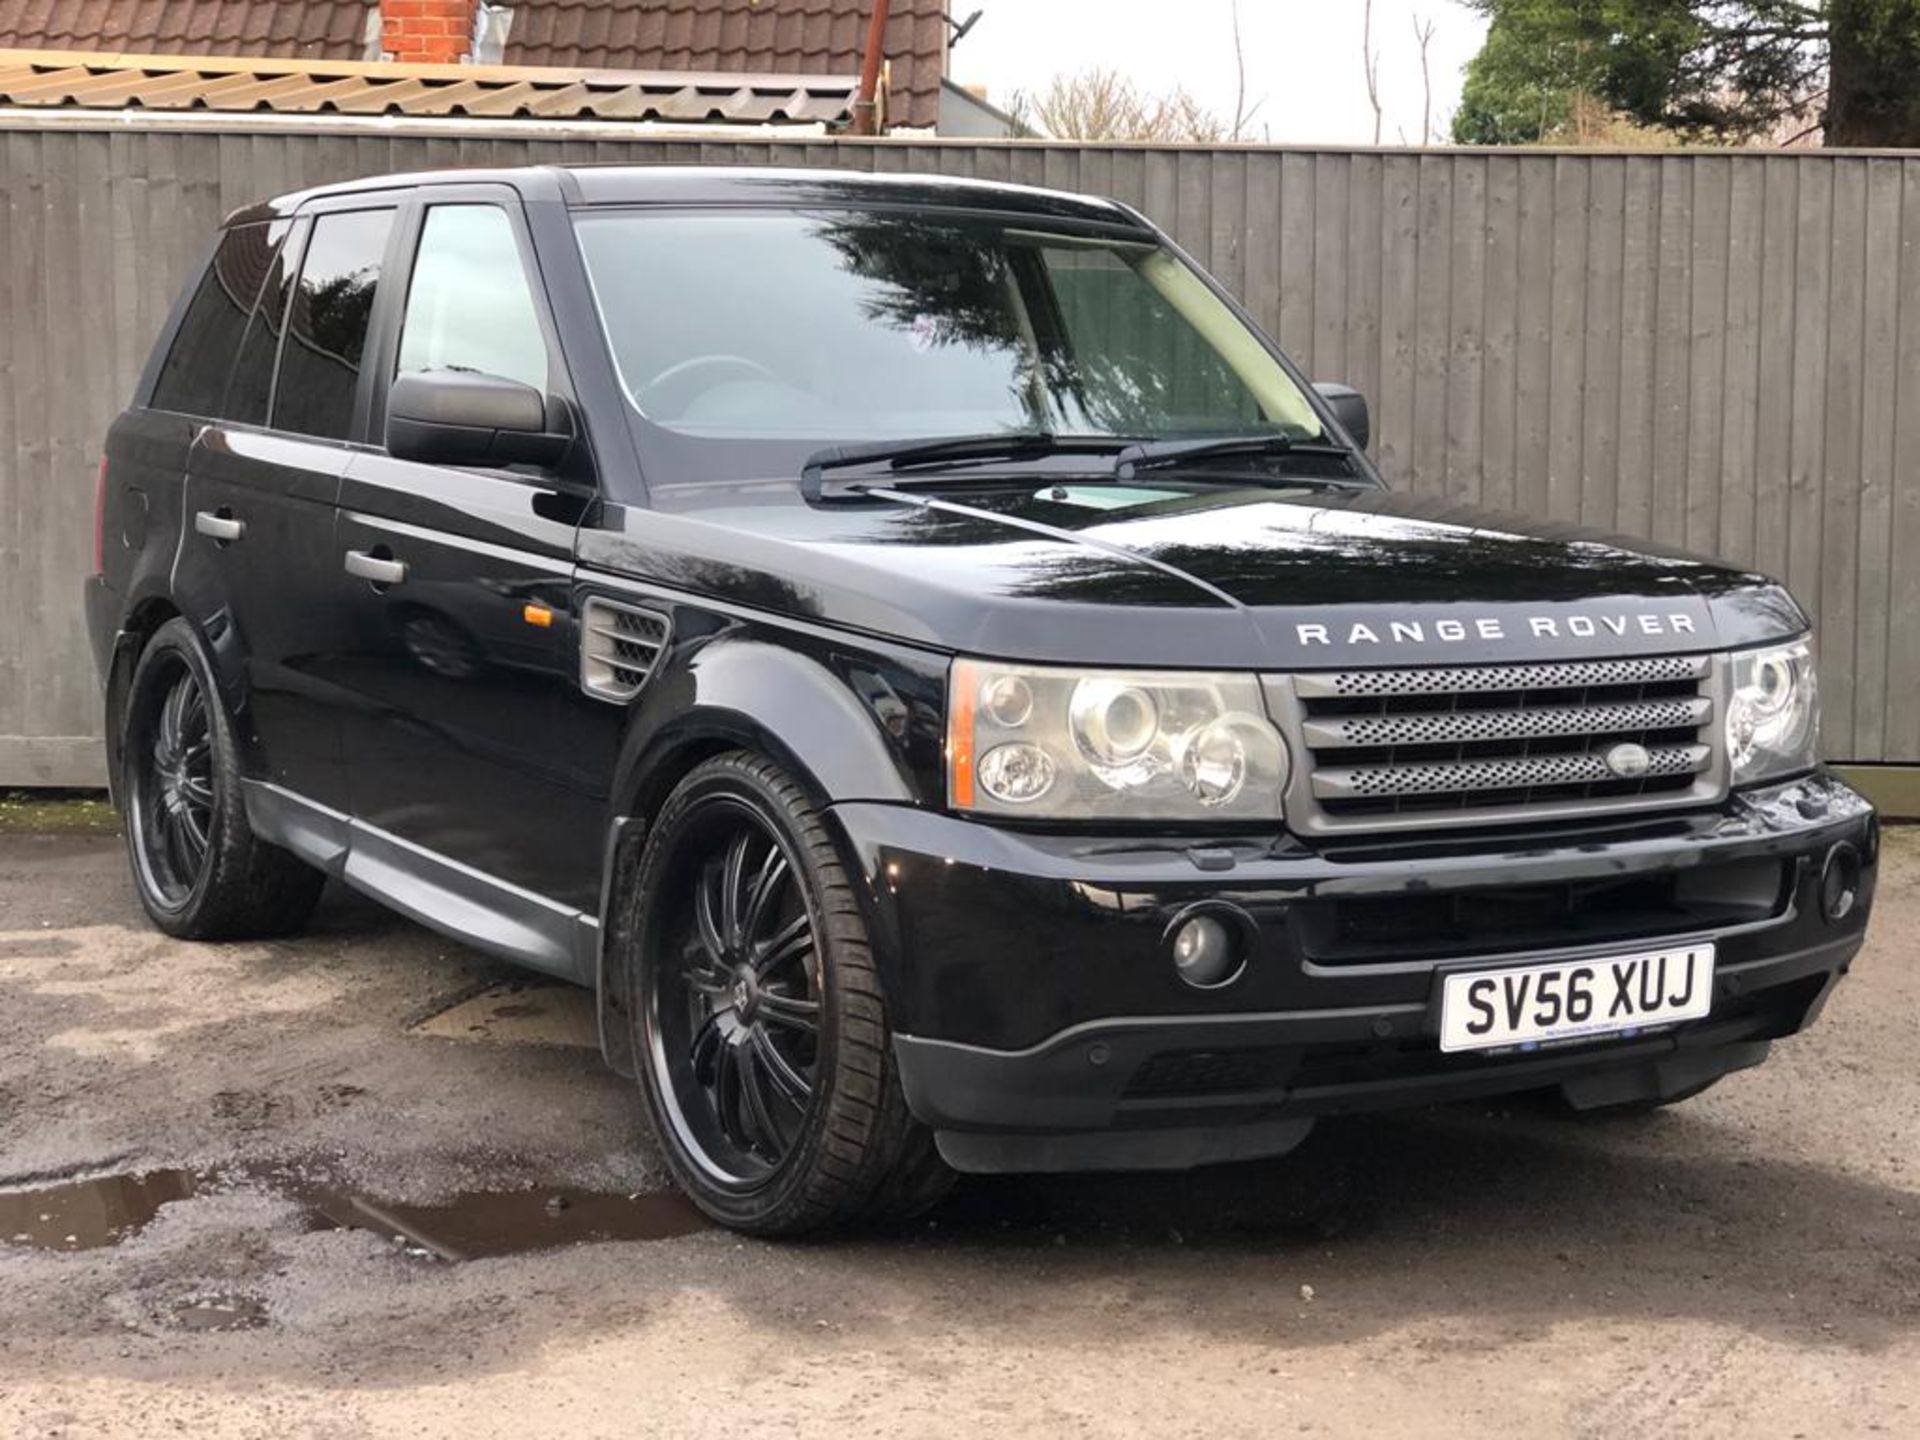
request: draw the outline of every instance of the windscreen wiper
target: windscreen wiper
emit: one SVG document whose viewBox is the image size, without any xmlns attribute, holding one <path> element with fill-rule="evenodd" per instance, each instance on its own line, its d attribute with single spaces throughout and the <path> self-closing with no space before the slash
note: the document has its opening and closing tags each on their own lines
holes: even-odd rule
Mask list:
<svg viewBox="0 0 1920 1440">
<path fill-rule="evenodd" d="M 1115 474 L 1122 480 L 1131 479 L 1138 471 L 1166 468 L 1195 461 L 1240 456 L 1304 455 L 1349 458 L 1352 452 L 1346 447 L 1322 440 L 1299 440 L 1283 433 L 1262 433 L 1174 440 L 1140 442 L 1126 446 L 1115 456 Z M 1330 478 L 1325 483 L 1338 484 L 1347 482 Z M 1367 483 L 1357 478 L 1352 483 L 1359 485 Z"/>
<path fill-rule="evenodd" d="M 919 467 L 998 462 L 1021 463 L 1062 455 L 1112 456 L 1134 442 L 1124 437 L 1063 437 L 1039 431 L 1003 431 L 926 440 L 885 441 L 833 447 L 816 452 L 805 463 L 802 470 L 803 490 L 811 498 L 818 498 L 826 471 L 872 467 L 893 476 Z"/>
</svg>

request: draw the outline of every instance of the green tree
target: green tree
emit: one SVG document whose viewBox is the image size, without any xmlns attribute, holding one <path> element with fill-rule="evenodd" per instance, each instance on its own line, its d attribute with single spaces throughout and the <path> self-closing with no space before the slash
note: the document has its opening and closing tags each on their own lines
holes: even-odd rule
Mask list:
<svg viewBox="0 0 1920 1440">
<path fill-rule="evenodd" d="M 1469 66 L 1453 136 L 1462 143 L 1528 143 L 1564 132 L 1577 105 L 1587 96 L 1635 123 L 1695 140 L 1737 142 L 1772 137 L 1796 122 L 1824 126 L 1827 145 L 1911 146 L 1920 143 L 1920 0 L 1466 0 L 1491 18 L 1487 42 Z"/>
</svg>

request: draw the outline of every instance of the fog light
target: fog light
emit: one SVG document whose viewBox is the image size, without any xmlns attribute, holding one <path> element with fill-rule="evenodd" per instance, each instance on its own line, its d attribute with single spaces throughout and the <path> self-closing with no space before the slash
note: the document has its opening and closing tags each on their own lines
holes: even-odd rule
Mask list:
<svg viewBox="0 0 1920 1440">
<path fill-rule="evenodd" d="M 1046 752 L 1037 746 L 1021 742 L 999 745 L 981 757 L 978 768 L 979 782 L 994 798 L 1008 804 L 1024 803 L 1040 798 L 1052 787 L 1056 768 Z"/>
<path fill-rule="evenodd" d="M 1187 983 L 1197 988 L 1214 988 L 1228 982 L 1238 974 L 1240 960 L 1234 934 L 1220 918 L 1204 914 L 1188 919 L 1174 933 L 1172 952 L 1176 973 Z"/>
<path fill-rule="evenodd" d="M 1856 904 L 1860 879 L 1860 857 L 1852 844 L 1842 843 L 1833 847 L 1827 858 L 1821 879 L 1820 898 L 1823 915 L 1830 922 L 1839 922 L 1848 916 Z"/>
</svg>

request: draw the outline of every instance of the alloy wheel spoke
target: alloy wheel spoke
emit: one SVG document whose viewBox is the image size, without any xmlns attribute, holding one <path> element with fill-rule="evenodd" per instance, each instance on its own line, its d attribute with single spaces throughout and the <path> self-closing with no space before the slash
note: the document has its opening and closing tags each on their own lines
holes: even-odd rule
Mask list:
<svg viewBox="0 0 1920 1440">
<path fill-rule="evenodd" d="M 730 844 L 722 866 L 720 932 L 724 942 L 724 954 L 737 954 L 742 942 L 742 893 L 747 853 L 751 837 L 749 832 L 742 830 Z"/>
<path fill-rule="evenodd" d="M 744 1148 L 747 1144 L 742 1125 L 739 1064 L 736 1049 L 722 1038 L 714 1053 L 714 1079 L 712 1091 L 715 1114 L 723 1132 L 731 1142 Z"/>
<path fill-rule="evenodd" d="M 743 940 L 750 945 L 759 934 L 763 924 L 769 915 L 771 903 L 784 884 L 788 874 L 787 859 L 778 845 L 771 845 L 755 877 L 748 896 L 743 922 Z"/>
<path fill-rule="evenodd" d="M 690 1046 L 689 1056 L 695 1079 L 703 1085 L 713 1084 L 717 1087 L 718 1076 L 717 1072 L 715 1046 L 721 1042 L 717 1013 L 708 1016 L 700 1026 Z"/>
<path fill-rule="evenodd" d="M 767 1088 L 770 1083 L 757 1051 L 750 1047 L 738 1055 L 740 1082 L 748 1127 L 753 1136 L 752 1147 L 768 1159 L 778 1160 L 785 1148 L 768 1102 Z"/>
<path fill-rule="evenodd" d="M 716 895 L 721 879 L 721 868 L 717 862 L 703 866 L 695 888 L 695 917 L 700 946 L 716 966 L 722 964 L 727 953 L 727 947 L 721 927 L 720 912 L 716 907 Z"/>
<path fill-rule="evenodd" d="M 160 824 L 161 843 L 166 861 L 166 867 L 173 877 L 175 888 L 183 889 L 191 887 L 194 864 L 186 844 L 184 824 L 176 811 L 164 811 Z"/>
<path fill-rule="evenodd" d="M 764 1028 L 756 1028 L 752 1034 L 750 1045 L 764 1070 L 774 1092 L 797 1108 L 804 1110 L 810 1097 L 811 1089 L 809 1082 L 778 1048 L 769 1033 Z"/>
<path fill-rule="evenodd" d="M 180 719 L 181 697 L 189 681 L 183 676 L 168 692 L 159 710 L 156 755 L 165 763 L 169 763 L 180 753 Z"/>
<path fill-rule="evenodd" d="M 811 919 L 803 909 L 800 914 L 776 932 L 754 958 L 753 965 L 756 975 L 763 977 L 810 951 L 813 946 Z"/>
<path fill-rule="evenodd" d="M 758 1013 L 766 1022 L 809 1035 L 816 1034 L 819 1027 L 819 1006 L 816 1001 L 789 996 L 770 991 L 764 991 L 760 994 Z"/>
<path fill-rule="evenodd" d="M 186 692 L 183 699 L 179 723 L 180 738 L 184 746 L 206 731 L 204 698 L 198 685 L 187 680 L 182 682 Z"/>
<path fill-rule="evenodd" d="M 182 802 L 174 813 L 174 818 L 180 830 L 186 852 L 190 858 L 189 868 L 196 873 L 208 850 L 208 831 L 206 822 L 192 804 Z"/>
</svg>

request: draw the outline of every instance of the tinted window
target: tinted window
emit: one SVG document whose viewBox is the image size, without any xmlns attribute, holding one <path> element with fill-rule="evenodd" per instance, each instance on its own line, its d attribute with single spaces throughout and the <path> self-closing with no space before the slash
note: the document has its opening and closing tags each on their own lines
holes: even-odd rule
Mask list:
<svg viewBox="0 0 1920 1440">
<path fill-rule="evenodd" d="M 279 339 L 283 326 L 290 270 L 299 257 L 299 242 L 287 243 L 286 238 L 295 226 L 292 221 L 276 221 L 269 227 L 276 247 L 257 304 L 239 349 L 224 409 L 225 417 L 246 424 L 265 424 Z"/>
<path fill-rule="evenodd" d="M 1087 411 L 1117 430 L 1153 435 L 1199 420 L 1204 427 L 1254 429 L 1264 418 L 1258 399 L 1196 327 L 1184 321 L 1172 302 L 1151 284 L 1139 284 L 1136 265 L 1111 248 L 1086 246 L 1048 248 L 1039 252 L 1059 314 L 1061 350 L 1073 356 Z"/>
<path fill-rule="evenodd" d="M 393 211 L 381 210 L 327 214 L 316 219 L 291 304 L 272 419 L 276 428 L 328 438 L 348 438 L 351 428 L 360 367 Z"/>
<path fill-rule="evenodd" d="M 1320 425 L 1303 393 L 1260 340 L 1188 265 L 1151 240 L 942 213 L 845 210 L 813 214 L 769 211 L 717 213 L 602 211 L 575 220 L 599 308 L 623 382 L 636 409 L 696 468 L 698 447 L 673 441 L 755 441 L 787 469 L 825 441 L 946 436 L 1005 430 L 1116 437 L 1272 432 L 1317 438 Z"/>
<path fill-rule="evenodd" d="M 237 227 L 225 233 L 182 321 L 157 380 L 151 403 L 156 408 L 207 417 L 218 416 L 247 319 L 278 239 L 265 224 Z"/>
<path fill-rule="evenodd" d="M 532 291 L 518 251 L 511 222 L 505 210 L 485 205 L 436 206 L 427 213 L 411 279 L 397 365 L 401 371 L 457 367 L 517 380 L 544 391 L 547 387 L 547 352 Z"/>
</svg>

